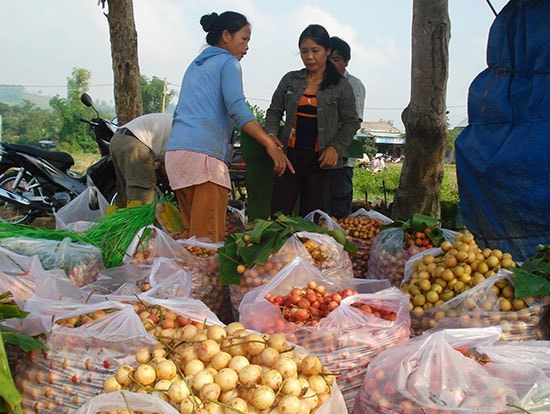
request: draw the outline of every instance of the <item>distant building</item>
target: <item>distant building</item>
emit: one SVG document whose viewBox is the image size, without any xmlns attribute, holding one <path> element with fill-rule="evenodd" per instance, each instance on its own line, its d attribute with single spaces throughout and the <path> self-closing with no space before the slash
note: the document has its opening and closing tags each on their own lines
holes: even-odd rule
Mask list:
<svg viewBox="0 0 550 414">
<path fill-rule="evenodd" d="M 387 154 L 397 158 L 403 154 L 403 147 L 406 141 L 404 133 L 387 122 L 382 121 L 374 122 L 366 121 L 361 123 L 361 128 L 357 135 L 359 139 L 369 137 L 373 139 L 378 153 Z"/>
</svg>

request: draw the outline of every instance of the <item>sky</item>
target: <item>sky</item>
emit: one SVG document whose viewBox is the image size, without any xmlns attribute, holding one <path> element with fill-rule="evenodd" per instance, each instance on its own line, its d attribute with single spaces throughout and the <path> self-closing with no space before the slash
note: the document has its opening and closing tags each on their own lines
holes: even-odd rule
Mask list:
<svg viewBox="0 0 550 414">
<path fill-rule="evenodd" d="M 331 36 L 339 36 L 351 45 L 351 60 L 347 70 L 364 81 L 367 91 L 363 121 L 387 120 L 403 131 L 401 113 L 410 100 L 410 80 L 412 0 L 303 0 L 299 2 L 288 0 L 133 0 L 137 34 L 140 72 L 150 79 L 154 76 L 166 80 L 169 89 L 178 92 L 182 76 L 187 66 L 206 44 L 204 32 L 199 23 L 201 15 L 232 10 L 243 13 L 252 25 L 252 36 L 248 53 L 241 62 L 245 95 L 249 102 L 265 110 L 280 79 L 287 71 L 303 68 L 298 51 L 298 38 L 303 29 L 312 23 L 324 25 Z M 28 91 L 48 96 L 66 97 L 66 85 L 74 67 L 91 71 L 90 93 L 94 99 L 113 105 L 113 76 L 107 18 L 97 0 L 0 0 L 0 85 L 23 85 Z M 495 17 L 486 0 L 448 0 L 451 24 L 451 37 L 449 47 L 449 77 L 447 87 L 448 120 L 452 127 L 467 119 L 467 98 L 469 85 L 486 66 L 486 50 L 488 34 Z M 498 13 L 509 0 L 489 0 Z"/>
</svg>

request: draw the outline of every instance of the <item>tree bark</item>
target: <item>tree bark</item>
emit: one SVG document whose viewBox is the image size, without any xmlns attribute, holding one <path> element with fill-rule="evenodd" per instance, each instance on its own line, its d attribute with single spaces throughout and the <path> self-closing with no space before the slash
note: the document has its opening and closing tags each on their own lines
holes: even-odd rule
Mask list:
<svg viewBox="0 0 550 414">
<path fill-rule="evenodd" d="M 114 95 L 118 124 L 121 125 L 141 115 L 143 111 L 140 84 L 140 74 L 138 54 L 137 32 L 135 26 L 133 10 L 133 0 L 108 0 L 109 12 L 106 16 L 108 21 L 110 35 L 112 63 L 114 78 Z"/>
<path fill-rule="evenodd" d="M 412 35 L 411 88 L 411 96 L 409 104 L 402 114 L 406 135 L 405 158 L 399 184 L 391 211 L 391 215 L 394 220 L 408 220 L 415 212 L 440 218 L 440 190 L 443 177 L 443 158 L 448 139 L 448 130 L 446 112 L 446 96 L 448 73 L 448 49 L 450 37 L 450 22 L 448 14 L 448 0 L 414 0 L 413 7 Z"/>
</svg>

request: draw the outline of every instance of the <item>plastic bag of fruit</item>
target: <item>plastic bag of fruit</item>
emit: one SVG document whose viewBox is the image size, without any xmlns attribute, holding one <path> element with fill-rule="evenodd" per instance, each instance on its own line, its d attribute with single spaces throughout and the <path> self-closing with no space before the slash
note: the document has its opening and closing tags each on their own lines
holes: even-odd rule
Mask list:
<svg viewBox="0 0 550 414">
<path fill-rule="evenodd" d="M 229 285 L 232 305 L 237 310 L 244 295 L 252 289 L 265 284 L 281 269 L 295 258 L 300 257 L 313 264 L 327 276 L 336 279 L 348 279 L 354 277 L 348 252 L 343 249 L 342 244 L 338 243 L 331 235 L 311 232 L 298 232 L 288 238 L 279 250 L 269 256 L 265 264 L 255 264 L 249 268 L 244 268 L 241 276 L 239 285 Z"/>
<path fill-rule="evenodd" d="M 225 411 L 243 413 L 262 412 L 331 413 L 341 413 L 346 411 L 344 400 L 333 375 L 327 371 L 318 357 L 288 342 L 283 333 L 269 335 L 246 329 L 241 323 L 234 322 L 226 326 L 214 324 L 187 325 L 184 330 L 173 335 L 165 335 L 161 343 L 153 347 L 140 349 L 133 364 L 117 367 L 115 374 L 104 381 L 103 392 L 117 394 L 121 391 L 140 392 L 149 392 L 176 407 L 180 413 L 217 413 Z"/>
<path fill-rule="evenodd" d="M 368 265 L 371 254 L 371 249 L 374 238 L 378 235 L 384 226 L 393 222 L 392 219 L 375 210 L 368 210 L 361 208 L 354 212 L 349 216 L 339 220 L 338 221 L 339 226 L 344 230 L 347 236 L 358 248 L 357 253 L 351 256 L 354 277 L 359 278 L 366 278 L 368 273 Z"/>
<path fill-rule="evenodd" d="M 416 306 L 411 313 L 411 330 L 414 335 L 419 335 L 429 329 L 437 330 L 446 328 L 481 327 L 499 325 L 502 329 L 502 340 L 522 341 L 526 340 L 549 339 L 549 327 L 544 322 L 545 314 L 549 311 L 550 303 L 550 295 L 546 295 L 534 297 L 515 298 L 513 274 L 509 270 L 501 269 L 496 273 L 470 288 L 443 302 L 426 309 Z"/>
<path fill-rule="evenodd" d="M 102 252 L 98 247 L 88 243 L 72 242 L 71 238 L 66 238 L 61 241 L 27 237 L 9 237 L 0 240 L 0 245 L 5 248 L 22 255 L 32 256 L 37 255 L 42 265 L 46 270 L 55 269 L 59 269 L 63 270 L 71 281 L 78 286 L 83 286 L 97 279 L 100 271 L 104 268 Z"/>
<path fill-rule="evenodd" d="M 404 277 L 404 268 L 407 260 L 419 252 L 435 247 L 433 243 L 426 232 L 415 232 L 417 237 L 418 242 L 408 245 L 405 239 L 408 233 L 401 227 L 390 227 L 384 229 L 373 239 L 369 255 L 367 279 L 377 279 L 388 278 L 394 286 L 399 287 Z M 453 241 L 457 232 L 445 229 L 438 229 L 437 231 L 441 236 L 442 240 Z M 429 240 L 424 245 L 421 240 Z"/>
<path fill-rule="evenodd" d="M 105 301 L 97 304 L 76 306 L 69 304 L 66 312 L 59 312 L 54 318 L 54 325 L 45 344 L 47 351 L 35 350 L 16 364 L 14 380 L 23 397 L 22 409 L 31 412 L 46 412 L 67 413 L 75 410 L 102 390 L 104 380 L 112 375 L 117 364 L 130 363 L 136 351 L 145 346 L 152 346 L 158 342 L 149 335 L 132 306 L 113 301 Z M 57 313 L 56 308 L 51 313 Z"/>
<path fill-rule="evenodd" d="M 487 352 L 499 341 L 501 331 L 498 327 L 442 330 L 413 338 L 381 353 L 369 365 L 355 403 L 354 414 L 377 413 L 386 414 L 401 412 L 420 414 L 427 412 L 443 412 L 451 414 L 482 413 L 516 413 L 519 406 L 522 412 L 547 412 L 549 404 L 549 378 L 534 366 L 517 359 L 496 361 Z M 529 371 L 531 378 L 524 376 Z"/>
<path fill-rule="evenodd" d="M 83 232 L 87 230 L 96 223 L 98 218 L 105 215 L 106 210 L 109 203 L 100 191 L 95 187 L 89 187 L 74 199 L 62 207 L 54 213 L 56 229 L 69 229 L 78 232 Z M 91 197 L 97 198 L 97 209 L 92 209 L 90 201 Z"/>
<path fill-rule="evenodd" d="M 336 219 L 324 211 L 319 209 L 316 209 L 307 214 L 303 219 L 311 221 L 321 226 L 326 228 L 329 230 L 343 230 L 338 223 Z"/>
<path fill-rule="evenodd" d="M 327 278 L 315 267 L 298 257 L 286 266 L 265 285 L 252 290 L 246 294 L 239 308 L 240 320 L 247 328 L 269 333 L 284 332 L 290 341 L 316 354 L 330 371 L 338 373 L 337 380 L 349 409 L 353 406 L 353 401 L 363 379 L 363 375 L 370 360 L 380 352 L 400 341 L 408 339 L 410 334 L 410 321 L 407 298 L 396 288 L 389 288 L 388 280 L 345 279 L 341 280 Z M 359 290 L 370 293 L 358 293 Z"/>
<path fill-rule="evenodd" d="M 228 205 L 226 215 L 226 231 L 225 229 L 226 236 L 232 233 L 236 233 L 244 231 L 246 224 L 246 218 L 244 204 L 242 209 L 240 208 Z"/>
<path fill-rule="evenodd" d="M 0 247 L 0 292 L 10 291 L 12 294 L 13 299 L 20 309 L 23 309 L 26 301 L 35 291 L 35 281 L 41 277 L 46 272 L 43 268 L 37 256 L 24 256 Z"/>
<path fill-rule="evenodd" d="M 177 268 L 182 269 L 190 273 L 192 278 L 192 297 L 201 300 L 216 313 L 222 310 L 222 304 L 228 303 L 229 289 L 225 286 L 221 286 L 219 278 L 219 270 L 220 262 L 217 250 L 223 243 L 212 243 L 202 241 L 194 237 L 187 239 L 175 240 L 166 233 L 155 227 L 149 226 L 138 233 L 130 245 L 124 260 L 125 263 L 141 266 L 152 266 L 155 259 L 162 257 L 172 259 L 172 269 L 177 270 L 173 265 L 177 263 Z M 152 268 L 150 277 L 156 278 L 160 277 L 158 269 Z"/>
<path fill-rule="evenodd" d="M 173 406 L 156 395 L 126 391 L 120 391 L 122 392 L 102 394 L 96 396 L 89 400 L 77 410 L 75 414 L 93 414 L 125 411 L 129 408 L 134 412 L 139 412 L 145 414 L 178 414 L 181 412 Z"/>
</svg>

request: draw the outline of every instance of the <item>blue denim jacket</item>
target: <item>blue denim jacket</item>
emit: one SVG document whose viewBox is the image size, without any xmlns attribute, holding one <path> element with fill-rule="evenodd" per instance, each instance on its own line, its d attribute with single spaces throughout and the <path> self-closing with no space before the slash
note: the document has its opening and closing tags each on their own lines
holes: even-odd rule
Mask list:
<svg viewBox="0 0 550 414">
<path fill-rule="evenodd" d="M 357 131 L 358 121 L 353 90 L 347 79 L 343 78 L 335 86 L 331 86 L 324 90 L 317 90 L 317 106 L 319 147 L 320 153 L 329 146 L 333 146 L 340 156 L 336 169 L 343 167 L 342 155 L 351 142 Z M 286 147 L 289 140 L 297 105 L 307 86 L 306 68 L 289 72 L 283 76 L 272 97 L 270 106 L 266 112 L 266 123 L 265 128 L 268 134 L 276 135 Z M 285 123 L 281 133 L 278 134 L 280 123 L 283 119 L 283 114 Z"/>
</svg>

